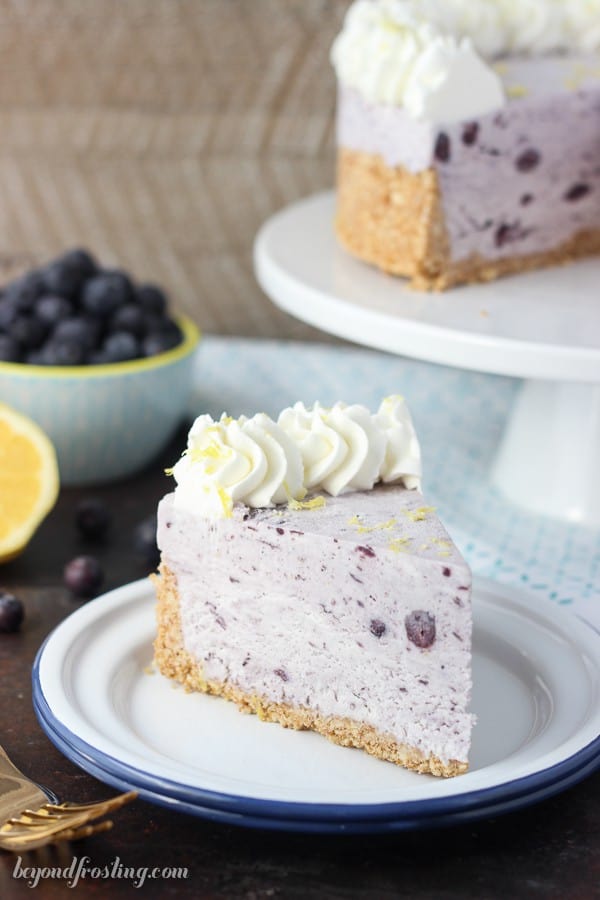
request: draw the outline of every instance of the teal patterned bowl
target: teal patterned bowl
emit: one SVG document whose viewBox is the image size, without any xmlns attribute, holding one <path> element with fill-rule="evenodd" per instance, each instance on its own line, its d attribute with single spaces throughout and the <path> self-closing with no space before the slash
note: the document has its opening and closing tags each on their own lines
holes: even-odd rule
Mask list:
<svg viewBox="0 0 600 900">
<path fill-rule="evenodd" d="M 192 370 L 200 334 L 194 323 L 184 316 L 176 319 L 184 335 L 183 342 L 170 351 L 143 359 L 104 365 L 68 367 L 0 363 L 0 400 L 29 416 L 43 428 L 54 444 L 57 454 L 62 485 L 98 484 L 126 477 L 144 467 L 162 450 L 180 423 L 185 419 L 192 389 Z"/>
</svg>

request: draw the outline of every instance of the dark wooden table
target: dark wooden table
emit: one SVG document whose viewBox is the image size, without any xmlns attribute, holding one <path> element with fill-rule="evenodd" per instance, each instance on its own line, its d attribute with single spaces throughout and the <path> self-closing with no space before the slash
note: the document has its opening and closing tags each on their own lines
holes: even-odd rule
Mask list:
<svg viewBox="0 0 600 900">
<path fill-rule="evenodd" d="M 21 866 L 68 866 L 87 855 L 89 867 L 121 866 L 120 871 L 149 867 L 188 867 L 188 879 L 146 881 L 138 891 L 129 878 L 81 880 L 73 891 L 62 879 L 44 879 L 36 889 L 45 898 L 95 896 L 195 897 L 258 900 L 265 898 L 425 898 L 470 900 L 526 898 L 589 900 L 600 896 L 600 776 L 599 772 L 567 792 L 518 813 L 448 829 L 372 837 L 313 836 L 251 830 L 215 824 L 138 800 L 116 814 L 114 830 L 73 844 L 29 854 Z M 26 618 L 20 634 L 0 636 L 0 740 L 15 763 L 33 778 L 52 787 L 61 798 L 80 802 L 112 795 L 115 791 L 84 773 L 57 751 L 37 722 L 31 703 L 31 665 L 40 644 L 52 628 L 79 606 L 62 585 L 62 568 L 69 559 L 83 552 L 94 552 L 105 566 L 107 590 L 144 576 L 145 566 L 132 552 L 132 532 L 136 523 L 151 513 L 170 484 L 161 471 L 179 455 L 185 436 L 180 432 L 160 459 L 144 473 L 126 482 L 95 489 L 63 489 L 56 506 L 21 557 L 0 569 L 0 586 L 17 593 L 26 607 Z M 114 512 L 114 526 L 104 546 L 86 545 L 78 535 L 73 520 L 78 501 L 87 496 L 100 496 Z M 0 899 L 32 897 L 24 878 L 13 877 L 16 857 L 0 850 Z"/>
</svg>

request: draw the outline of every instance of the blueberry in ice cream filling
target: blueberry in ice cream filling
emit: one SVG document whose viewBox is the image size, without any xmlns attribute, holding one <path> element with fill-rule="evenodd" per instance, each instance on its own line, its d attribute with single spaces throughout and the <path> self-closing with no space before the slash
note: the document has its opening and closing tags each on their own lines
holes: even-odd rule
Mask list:
<svg viewBox="0 0 600 900">
<path fill-rule="evenodd" d="M 584 183 L 576 183 L 565 192 L 564 199 L 570 202 L 574 202 L 579 200 L 586 196 L 590 193 L 591 189 L 589 185 Z"/>
<path fill-rule="evenodd" d="M 386 625 L 381 620 L 377 619 L 372 619 L 370 623 L 370 631 L 375 637 L 380 638 L 386 631 Z"/>
<path fill-rule="evenodd" d="M 540 162 L 541 157 L 539 152 L 533 148 L 528 148 L 517 157 L 515 164 L 516 169 L 520 172 L 524 173 L 529 172 L 535 168 Z"/>
<path fill-rule="evenodd" d="M 408 639 L 418 647 L 424 649 L 431 647 L 435 640 L 436 634 L 435 618 L 431 613 L 421 610 L 415 610 L 406 616 L 405 621 L 405 628 Z"/>
</svg>

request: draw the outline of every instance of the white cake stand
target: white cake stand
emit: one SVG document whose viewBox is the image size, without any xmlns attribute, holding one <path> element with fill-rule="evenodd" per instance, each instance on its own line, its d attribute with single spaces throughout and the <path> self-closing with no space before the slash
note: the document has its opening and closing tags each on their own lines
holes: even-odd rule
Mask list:
<svg viewBox="0 0 600 900">
<path fill-rule="evenodd" d="M 335 194 L 327 191 L 295 204 L 268 219 L 255 241 L 255 270 L 260 285 L 277 305 L 292 315 L 329 333 L 374 348 L 437 363 L 524 379 L 510 416 L 490 474 L 493 484 L 514 502 L 530 511 L 595 526 L 600 525 L 600 261 L 595 259 L 506 278 L 489 284 L 461 287 L 442 294 L 425 294 L 412 291 L 404 280 L 388 276 L 352 258 L 338 247 L 333 232 Z"/>
</svg>

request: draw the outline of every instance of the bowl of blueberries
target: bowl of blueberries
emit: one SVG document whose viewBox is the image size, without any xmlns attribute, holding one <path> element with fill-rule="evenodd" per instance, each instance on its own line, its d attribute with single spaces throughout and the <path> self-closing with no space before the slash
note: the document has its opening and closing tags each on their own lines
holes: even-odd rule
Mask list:
<svg viewBox="0 0 600 900">
<path fill-rule="evenodd" d="M 165 291 L 155 285 L 137 282 L 123 270 L 103 268 L 86 249 L 74 249 L 0 287 L 0 400 L 28 415 L 44 429 L 56 447 L 62 485 L 100 484 L 130 475 L 152 461 L 186 417 L 192 388 L 192 371 L 200 333 L 188 317 L 171 315 Z"/>
</svg>

